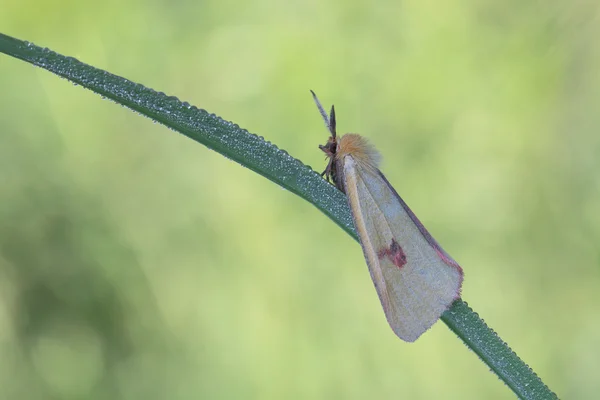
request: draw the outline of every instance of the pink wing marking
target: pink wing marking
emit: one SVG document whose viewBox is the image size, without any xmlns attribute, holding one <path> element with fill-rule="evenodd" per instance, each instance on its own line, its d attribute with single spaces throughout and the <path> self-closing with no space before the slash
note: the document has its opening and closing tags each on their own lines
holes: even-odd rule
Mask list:
<svg viewBox="0 0 600 400">
<path fill-rule="evenodd" d="M 381 248 L 377 254 L 379 259 L 386 257 L 395 265 L 399 268 L 402 268 L 407 262 L 407 258 L 402 248 L 395 239 L 392 239 L 391 245 L 387 248 Z"/>
</svg>

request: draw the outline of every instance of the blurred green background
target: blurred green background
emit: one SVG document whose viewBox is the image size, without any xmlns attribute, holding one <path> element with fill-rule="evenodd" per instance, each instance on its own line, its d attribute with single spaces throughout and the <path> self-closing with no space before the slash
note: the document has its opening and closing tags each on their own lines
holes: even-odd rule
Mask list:
<svg viewBox="0 0 600 400">
<path fill-rule="evenodd" d="M 442 245 L 463 267 L 466 274 L 463 297 L 556 392 L 566 398 L 593 398 L 600 390 L 600 112 L 600 4 L 596 2 L 434 1 L 341 2 L 127 1 L 1 1 L 0 26 L 3 33 L 33 42 L 202 107 L 261 135 L 320 172 L 326 163 L 318 147 L 328 136 L 308 91 L 314 89 L 325 105 L 336 103 L 339 130 L 363 133 L 383 152 L 383 172 Z M 387 325 L 358 244 L 311 205 L 197 143 L 24 62 L 0 54 L 0 399 L 216 399 L 513 398 L 512 393 L 440 322 L 413 345 L 398 340 Z"/>
</svg>

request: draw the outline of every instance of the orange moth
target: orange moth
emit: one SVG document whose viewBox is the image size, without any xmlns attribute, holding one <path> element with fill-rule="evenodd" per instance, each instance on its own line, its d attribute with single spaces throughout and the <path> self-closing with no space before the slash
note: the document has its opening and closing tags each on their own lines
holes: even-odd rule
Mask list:
<svg viewBox="0 0 600 400">
<path fill-rule="evenodd" d="M 346 194 L 356 228 L 370 273 L 389 324 L 398 337 L 408 342 L 414 342 L 439 319 L 441 315 L 460 295 L 463 278 L 462 268 L 438 244 L 378 169 L 380 154 L 364 138 L 357 134 L 348 133 L 337 139 L 335 112 L 333 105 L 329 117 L 312 91 L 313 97 L 331 135 L 327 143 L 318 147 L 328 156 L 328 164 L 323 175 Z"/>
</svg>

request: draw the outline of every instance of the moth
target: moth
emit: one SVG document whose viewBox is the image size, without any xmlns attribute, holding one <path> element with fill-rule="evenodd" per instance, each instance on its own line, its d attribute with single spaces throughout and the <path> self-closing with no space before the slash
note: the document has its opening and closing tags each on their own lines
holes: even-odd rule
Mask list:
<svg viewBox="0 0 600 400">
<path fill-rule="evenodd" d="M 463 269 L 438 244 L 379 170 L 380 154 L 367 140 L 358 134 L 349 133 L 337 138 L 335 111 L 333 105 L 328 116 L 315 94 L 311 91 L 315 102 L 331 135 L 326 144 L 318 146 L 327 155 L 328 163 L 322 175 L 346 195 L 356 229 L 370 273 L 388 322 L 395 334 L 404 341 L 413 342 L 432 326 L 460 295 L 463 279 Z"/>
</svg>

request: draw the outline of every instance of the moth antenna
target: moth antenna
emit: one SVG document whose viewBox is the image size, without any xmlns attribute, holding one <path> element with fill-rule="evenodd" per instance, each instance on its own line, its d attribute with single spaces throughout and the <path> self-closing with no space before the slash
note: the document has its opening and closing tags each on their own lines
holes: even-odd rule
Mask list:
<svg viewBox="0 0 600 400">
<path fill-rule="evenodd" d="M 324 121 L 327 128 L 335 139 L 336 136 L 335 131 L 335 116 L 333 108 L 332 106 L 332 110 L 333 126 L 332 125 L 329 117 L 322 106 L 314 91 L 310 90 L 311 93 L 320 113 Z"/>
<path fill-rule="evenodd" d="M 329 129 L 334 139 L 336 138 L 336 125 L 335 110 L 333 104 L 330 112 Z"/>
</svg>

